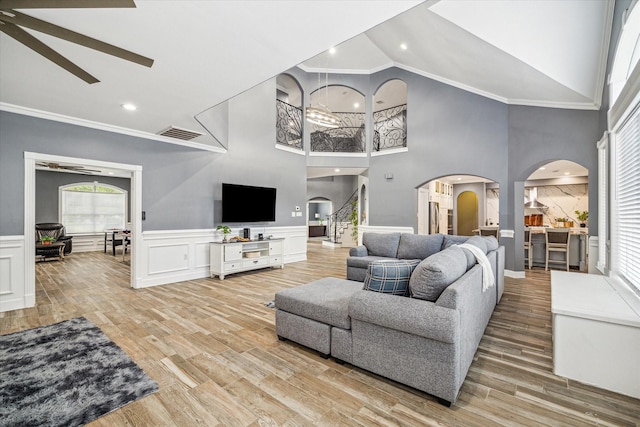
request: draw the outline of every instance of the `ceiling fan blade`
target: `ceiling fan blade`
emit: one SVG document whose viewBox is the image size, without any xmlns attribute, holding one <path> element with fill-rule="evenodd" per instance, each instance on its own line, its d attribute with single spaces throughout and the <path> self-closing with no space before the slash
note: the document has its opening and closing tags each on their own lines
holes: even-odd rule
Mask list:
<svg viewBox="0 0 640 427">
<path fill-rule="evenodd" d="M 90 84 L 99 82 L 99 80 L 70 61 L 48 46 L 27 32 L 12 23 L 4 22 L 0 26 L 1 31 L 18 41 L 81 79 Z"/>
<path fill-rule="evenodd" d="M 0 9 L 31 9 L 62 8 L 125 8 L 136 7 L 133 0 L 0 0 Z"/>
<path fill-rule="evenodd" d="M 0 20 L 31 29 L 40 32 L 108 54 L 114 56 L 148 67 L 153 65 L 154 60 L 132 52 L 101 41 L 81 34 L 56 25 L 25 14 L 12 10 L 6 10 L 0 13 Z"/>
</svg>

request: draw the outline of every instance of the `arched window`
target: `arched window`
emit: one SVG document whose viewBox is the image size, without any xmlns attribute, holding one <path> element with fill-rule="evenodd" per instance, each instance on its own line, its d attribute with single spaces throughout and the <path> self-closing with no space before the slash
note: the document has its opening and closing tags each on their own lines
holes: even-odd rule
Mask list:
<svg viewBox="0 0 640 427">
<path fill-rule="evenodd" d="M 640 58 L 640 11 L 634 7 L 629 13 L 618 42 L 610 77 L 610 105 L 613 106 L 630 76 Z"/>
<path fill-rule="evenodd" d="M 286 74 L 281 74 L 277 77 L 276 84 L 276 139 L 277 147 L 283 147 L 298 150 L 303 150 L 302 92 L 298 83 L 294 78 Z"/>
<path fill-rule="evenodd" d="M 75 183 L 59 187 L 60 198 L 60 222 L 65 226 L 67 234 L 102 233 L 107 229 L 116 228 L 125 229 L 127 210 L 127 191 L 117 187 L 95 181 L 96 182 L 87 182 Z"/>
<path fill-rule="evenodd" d="M 407 147 L 407 124 L 406 120 L 407 106 L 407 86 L 405 82 L 398 79 L 394 79 L 383 84 L 374 95 L 374 106 L 373 119 L 374 131 L 372 153 L 379 153 L 389 150 L 403 149 Z"/>
</svg>

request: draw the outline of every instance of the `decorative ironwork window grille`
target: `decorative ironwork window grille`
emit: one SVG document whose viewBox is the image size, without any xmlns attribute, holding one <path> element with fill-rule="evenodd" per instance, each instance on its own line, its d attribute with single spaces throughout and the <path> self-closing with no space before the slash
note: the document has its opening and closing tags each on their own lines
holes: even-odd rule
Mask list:
<svg viewBox="0 0 640 427">
<path fill-rule="evenodd" d="M 289 104 L 283 101 L 276 99 L 276 109 L 277 113 L 276 124 L 276 143 L 287 147 L 296 149 L 303 150 L 302 127 L 302 121 L 303 113 L 301 108 Z"/>
<path fill-rule="evenodd" d="M 406 147 L 406 116 L 407 104 L 403 104 L 398 106 L 382 110 L 374 113 L 374 126 L 373 151 L 382 151 L 388 149 Z"/>
<path fill-rule="evenodd" d="M 362 153 L 366 151 L 365 127 L 365 113 L 336 113 L 340 118 L 340 126 L 334 129 L 313 125 L 311 135 L 311 152 L 333 152 Z"/>
</svg>

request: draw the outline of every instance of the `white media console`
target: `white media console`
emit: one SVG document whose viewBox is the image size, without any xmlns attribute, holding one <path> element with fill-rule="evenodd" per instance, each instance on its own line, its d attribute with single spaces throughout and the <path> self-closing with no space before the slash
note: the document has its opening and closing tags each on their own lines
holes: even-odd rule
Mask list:
<svg viewBox="0 0 640 427">
<path fill-rule="evenodd" d="M 222 281 L 226 275 L 234 273 L 270 267 L 284 267 L 283 248 L 284 242 L 284 238 L 274 238 L 265 240 L 254 240 L 246 242 L 210 242 L 210 273 L 211 277 L 218 276 Z"/>
</svg>

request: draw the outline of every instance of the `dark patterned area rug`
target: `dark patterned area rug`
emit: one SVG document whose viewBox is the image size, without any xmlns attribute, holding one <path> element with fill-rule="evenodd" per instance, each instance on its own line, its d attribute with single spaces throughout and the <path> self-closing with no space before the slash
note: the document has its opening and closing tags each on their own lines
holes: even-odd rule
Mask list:
<svg viewBox="0 0 640 427">
<path fill-rule="evenodd" d="M 80 317 L 52 325 L 0 336 L 0 426 L 75 426 L 84 424 L 158 390 L 157 384 L 95 325 L 84 317 Z"/>
</svg>

